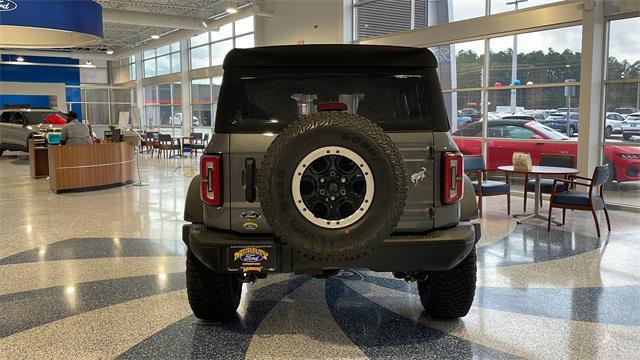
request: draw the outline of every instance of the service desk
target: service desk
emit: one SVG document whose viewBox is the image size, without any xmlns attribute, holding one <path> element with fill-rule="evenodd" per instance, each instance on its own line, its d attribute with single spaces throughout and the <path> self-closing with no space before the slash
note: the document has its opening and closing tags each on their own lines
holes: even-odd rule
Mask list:
<svg viewBox="0 0 640 360">
<path fill-rule="evenodd" d="M 134 170 L 134 158 L 133 147 L 125 142 L 82 145 L 48 146 L 48 152 L 50 187 L 53 192 L 76 190 L 91 190 L 126 184 L 133 182 Z"/>
</svg>

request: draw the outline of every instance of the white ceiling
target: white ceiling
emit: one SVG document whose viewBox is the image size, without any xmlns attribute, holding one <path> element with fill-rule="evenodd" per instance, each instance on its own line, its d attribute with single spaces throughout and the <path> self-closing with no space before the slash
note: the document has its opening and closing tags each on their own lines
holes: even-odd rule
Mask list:
<svg viewBox="0 0 640 360">
<path fill-rule="evenodd" d="M 237 7 L 250 1 L 193 0 L 96 0 L 105 9 L 114 9 L 153 14 L 186 16 L 204 20 L 225 14 L 225 9 L 230 5 Z M 156 27 L 125 24 L 117 24 L 104 22 L 104 39 L 101 44 L 97 45 L 97 49 L 108 49 L 116 51 L 139 45 L 149 40 L 152 34 L 164 34 L 178 29 L 165 27 L 160 24 Z"/>
</svg>

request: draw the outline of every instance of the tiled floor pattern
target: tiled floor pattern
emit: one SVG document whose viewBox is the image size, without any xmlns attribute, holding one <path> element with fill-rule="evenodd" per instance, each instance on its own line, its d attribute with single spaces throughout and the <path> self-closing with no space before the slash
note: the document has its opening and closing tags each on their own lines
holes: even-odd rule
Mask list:
<svg viewBox="0 0 640 360">
<path fill-rule="evenodd" d="M 32 180 L 28 175 L 28 166 L 23 157 L 4 156 L 0 163 L 0 358 L 71 358 L 75 359 L 138 358 L 302 359 L 311 358 L 402 358 L 406 359 L 525 358 L 554 359 L 575 358 L 637 359 L 640 348 L 640 214 L 612 210 L 612 232 L 597 240 L 590 213 L 569 212 L 565 228 L 555 227 L 548 234 L 543 224 L 518 225 L 506 213 L 504 201 L 499 197 L 486 200 L 483 237 L 478 245 L 478 287 L 473 308 L 467 316 L 455 322 L 435 321 L 423 313 L 414 284 L 392 279 L 392 275 L 349 269 L 326 281 L 304 276 L 276 275 L 246 286 L 237 316 L 227 324 L 210 324 L 195 320 L 187 304 L 184 275 L 184 246 L 180 238 L 185 191 L 196 164 L 193 159 L 179 160 L 150 159 L 146 154 L 140 158 L 145 187 L 130 186 L 87 193 L 52 194 L 46 179 Z M 522 208 L 521 198 L 513 197 L 514 209 Z"/>
</svg>

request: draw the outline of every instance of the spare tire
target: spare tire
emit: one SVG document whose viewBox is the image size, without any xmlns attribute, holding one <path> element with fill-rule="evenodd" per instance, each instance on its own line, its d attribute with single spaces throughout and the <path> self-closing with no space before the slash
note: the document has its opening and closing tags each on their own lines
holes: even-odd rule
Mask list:
<svg viewBox="0 0 640 360">
<path fill-rule="evenodd" d="M 298 254 L 314 260 L 349 260 L 357 258 L 378 247 L 396 226 L 403 211 L 407 190 L 407 178 L 402 157 L 396 145 L 380 127 L 364 117 L 343 112 L 322 112 L 303 117 L 287 126 L 271 144 L 264 157 L 259 176 L 258 188 L 263 214 L 278 237 Z"/>
</svg>

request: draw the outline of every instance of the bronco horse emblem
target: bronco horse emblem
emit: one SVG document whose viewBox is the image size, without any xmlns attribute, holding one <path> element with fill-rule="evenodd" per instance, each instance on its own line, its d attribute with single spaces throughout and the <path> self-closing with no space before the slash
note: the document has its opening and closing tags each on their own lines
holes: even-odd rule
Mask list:
<svg viewBox="0 0 640 360">
<path fill-rule="evenodd" d="M 411 175 L 411 181 L 417 188 L 419 182 L 424 180 L 426 176 L 426 169 L 425 167 L 421 167 L 422 170 L 418 172 Z"/>
</svg>

